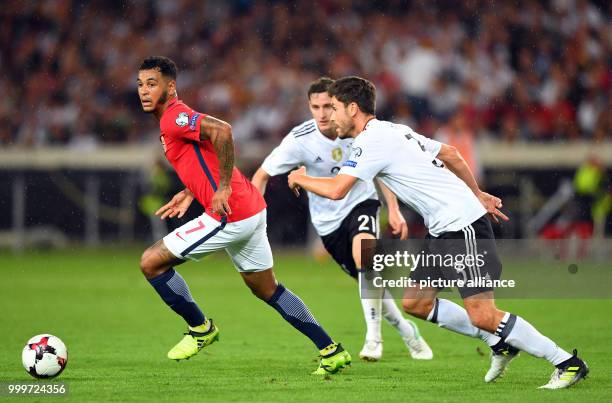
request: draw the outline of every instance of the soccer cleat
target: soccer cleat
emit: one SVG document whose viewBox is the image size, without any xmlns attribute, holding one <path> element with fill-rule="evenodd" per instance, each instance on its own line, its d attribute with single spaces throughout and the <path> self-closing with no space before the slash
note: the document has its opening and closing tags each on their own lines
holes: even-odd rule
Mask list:
<svg viewBox="0 0 612 403">
<path fill-rule="evenodd" d="M 382 341 L 366 340 L 364 345 L 362 349 L 359 354 L 360 358 L 366 361 L 372 361 L 370 362 L 378 361 L 382 357 L 383 347 Z"/>
<path fill-rule="evenodd" d="M 410 354 L 413 359 L 420 360 L 431 360 L 433 357 L 433 353 L 431 349 L 425 340 L 422 336 L 418 335 L 418 337 L 410 338 L 403 338 L 404 342 L 409 350 Z"/>
<path fill-rule="evenodd" d="M 577 350 L 573 349 L 573 356 L 564 363 L 561 368 L 556 368 L 547 384 L 539 387 L 538 389 L 559 389 L 568 388 L 582 379 L 586 378 L 589 372 L 589 369 L 586 362 L 577 357 Z"/>
<path fill-rule="evenodd" d="M 351 355 L 338 343 L 330 346 L 320 351 L 323 353 L 318 368 L 311 373 L 314 375 L 321 375 L 334 374 L 338 372 L 343 368 L 351 364 Z M 324 354 L 327 349 L 333 349 L 333 352 L 328 354 Z"/>
<path fill-rule="evenodd" d="M 491 365 L 484 378 L 485 382 L 490 383 L 503 376 L 510 362 L 519 355 L 519 350 L 511 346 L 504 342 L 499 342 L 496 346 L 492 347 L 491 356 Z"/>
<path fill-rule="evenodd" d="M 203 333 L 196 332 L 190 329 L 185 335 L 183 339 L 169 351 L 167 355 L 169 359 L 177 360 L 188 359 L 198 353 L 203 348 L 219 340 L 219 329 L 210 318 L 210 326 L 209 330 Z"/>
</svg>

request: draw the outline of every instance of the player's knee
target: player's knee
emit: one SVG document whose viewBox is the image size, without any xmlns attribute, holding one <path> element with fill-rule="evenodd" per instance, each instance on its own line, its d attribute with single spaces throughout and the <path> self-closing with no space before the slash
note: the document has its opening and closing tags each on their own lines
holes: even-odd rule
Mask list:
<svg viewBox="0 0 612 403">
<path fill-rule="evenodd" d="M 275 287 L 262 286 L 261 284 L 248 284 L 249 287 L 252 293 L 258 298 L 264 301 L 267 301 L 271 298 L 275 291 Z"/>
<path fill-rule="evenodd" d="M 157 264 L 154 251 L 150 247 L 143 252 L 140 261 L 140 267 L 141 271 L 147 278 L 151 278 L 156 276 L 159 272 L 159 265 Z"/>
<path fill-rule="evenodd" d="M 146 249 L 141 256 L 140 260 L 140 264 L 139 264 L 141 272 L 145 275 L 149 274 L 151 270 L 150 260 L 150 255 L 151 253 L 149 249 Z"/>
<path fill-rule="evenodd" d="M 432 303 L 430 300 L 420 299 L 404 298 L 402 301 L 402 306 L 405 312 L 411 315 L 422 318 L 426 318 L 430 312 Z"/>
<path fill-rule="evenodd" d="M 416 300 L 412 299 L 403 299 L 402 302 L 402 307 L 405 313 L 411 314 L 414 310 L 416 305 Z"/>
<path fill-rule="evenodd" d="M 254 277 L 255 278 L 245 277 L 245 282 L 251 291 L 253 295 L 260 299 L 264 301 L 268 301 L 272 296 L 276 290 L 277 285 L 275 281 L 264 281 L 260 278 Z"/>
<path fill-rule="evenodd" d="M 352 256 L 356 267 L 358 268 L 362 268 L 361 252 L 359 248 L 358 250 L 354 250 Z"/>
<path fill-rule="evenodd" d="M 489 299 L 464 299 L 464 305 L 472 324 L 477 328 L 491 332 L 495 331 L 497 327 L 497 320 L 498 312 L 493 300 Z"/>
<path fill-rule="evenodd" d="M 355 263 L 356 267 L 361 268 L 362 266 L 362 255 L 361 257 L 362 241 L 364 240 L 375 239 L 375 237 L 368 233 L 362 233 L 357 235 L 353 238 L 352 245 L 352 256 Z"/>
<path fill-rule="evenodd" d="M 488 331 L 495 331 L 496 327 L 495 320 L 495 312 L 488 309 L 479 309 L 477 310 L 473 309 L 467 311 L 471 322 L 475 327 Z"/>
</svg>

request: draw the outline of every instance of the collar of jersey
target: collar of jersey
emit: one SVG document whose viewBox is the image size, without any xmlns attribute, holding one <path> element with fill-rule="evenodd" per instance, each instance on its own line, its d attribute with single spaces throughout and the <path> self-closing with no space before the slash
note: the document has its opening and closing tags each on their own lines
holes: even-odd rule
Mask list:
<svg viewBox="0 0 612 403">
<path fill-rule="evenodd" d="M 164 115 L 167 112 L 174 106 L 180 102 L 182 102 L 177 98 L 179 97 L 175 97 L 167 106 L 165 112 L 164 110 Z"/>
<path fill-rule="evenodd" d="M 372 118 L 366 122 L 366 124 L 363 129 L 362 132 L 365 132 L 370 124 L 371 123 L 375 121 L 377 121 L 379 120 L 375 117 Z"/>
<path fill-rule="evenodd" d="M 321 136 L 322 139 L 328 142 L 333 145 L 337 145 L 338 143 L 339 137 L 335 137 L 337 138 L 334 140 L 332 140 L 326 136 L 319 130 L 318 126 L 315 120 L 315 124 L 316 130 L 319 136 Z"/>
</svg>

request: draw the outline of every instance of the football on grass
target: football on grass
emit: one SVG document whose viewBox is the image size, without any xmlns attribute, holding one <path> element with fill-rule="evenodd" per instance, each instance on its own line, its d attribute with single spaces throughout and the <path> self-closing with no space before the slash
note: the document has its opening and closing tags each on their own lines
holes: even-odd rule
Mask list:
<svg viewBox="0 0 612 403">
<path fill-rule="evenodd" d="M 22 362 L 27 372 L 35 378 L 52 378 L 58 376 L 66 367 L 68 357 L 66 345 L 57 337 L 49 334 L 42 334 L 33 337 L 28 341 L 23 350 L 22 355 Z"/>
</svg>

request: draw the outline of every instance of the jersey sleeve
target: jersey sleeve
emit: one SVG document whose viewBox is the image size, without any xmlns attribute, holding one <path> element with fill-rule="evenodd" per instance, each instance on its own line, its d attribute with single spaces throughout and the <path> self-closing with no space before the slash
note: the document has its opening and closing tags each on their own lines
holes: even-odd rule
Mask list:
<svg viewBox="0 0 612 403">
<path fill-rule="evenodd" d="M 200 127 L 201 121 L 206 115 L 192 110 L 188 108 L 176 108 L 169 113 L 164 115 L 161 123 L 164 134 L 172 137 L 195 141 L 200 141 Z"/>
<path fill-rule="evenodd" d="M 380 172 L 385 168 L 388 159 L 386 154 L 388 154 L 381 142 L 369 141 L 363 141 L 359 138 L 353 143 L 351 153 L 347 161 L 346 160 L 338 173 L 349 175 L 365 181 L 370 181 Z"/>
<path fill-rule="evenodd" d="M 292 134 L 288 134 L 283 140 L 270 154 L 264 161 L 262 165 L 262 169 L 271 176 L 278 175 L 287 172 L 303 163 L 303 160 L 301 148 L 296 139 Z"/>
<path fill-rule="evenodd" d="M 424 150 L 426 152 L 431 155 L 432 158 L 436 158 L 440 151 L 442 143 L 431 138 L 422 135 L 415 132 L 415 131 L 411 130 L 411 135 L 417 140 Z"/>
</svg>

